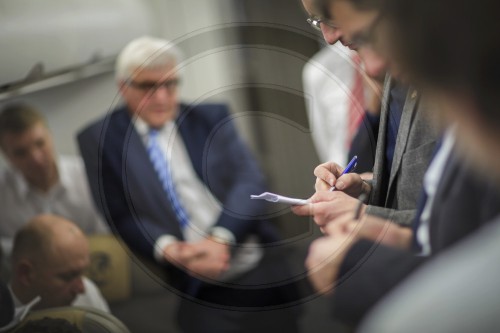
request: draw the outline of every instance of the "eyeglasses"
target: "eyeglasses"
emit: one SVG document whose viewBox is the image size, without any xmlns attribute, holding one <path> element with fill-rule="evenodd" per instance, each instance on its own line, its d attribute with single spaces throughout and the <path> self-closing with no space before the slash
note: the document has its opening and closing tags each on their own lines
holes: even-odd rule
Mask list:
<svg viewBox="0 0 500 333">
<path fill-rule="evenodd" d="M 306 20 L 309 25 L 314 29 L 318 31 L 321 31 L 321 26 L 320 24 L 322 23 L 333 29 L 338 29 L 338 27 L 329 20 L 325 19 L 322 19 L 316 16 L 312 16 L 306 19 Z"/>
<path fill-rule="evenodd" d="M 354 35 L 349 41 L 349 45 L 352 49 L 356 49 L 356 50 L 362 47 L 372 46 L 373 42 L 373 33 L 370 31 L 363 31 L 359 33 Z"/>
<path fill-rule="evenodd" d="M 172 80 L 167 80 L 163 82 L 150 82 L 152 81 L 136 82 L 131 80 L 127 82 L 128 85 L 133 87 L 139 90 L 146 91 L 155 91 L 163 87 L 169 91 L 173 91 L 177 88 L 180 83 L 180 79 L 170 79 Z"/>
<path fill-rule="evenodd" d="M 363 29 L 353 34 L 353 35 L 349 41 L 350 48 L 358 49 L 362 47 L 372 47 L 376 39 L 376 30 L 380 21 L 379 17 L 378 17 L 366 27 Z"/>
</svg>

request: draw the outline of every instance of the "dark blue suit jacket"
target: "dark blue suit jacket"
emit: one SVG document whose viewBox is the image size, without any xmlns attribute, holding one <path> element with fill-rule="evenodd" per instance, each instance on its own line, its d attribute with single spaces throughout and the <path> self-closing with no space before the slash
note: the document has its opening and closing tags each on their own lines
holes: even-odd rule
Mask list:
<svg viewBox="0 0 500 333">
<path fill-rule="evenodd" d="M 430 241 L 433 254 L 429 257 L 417 256 L 411 252 L 385 246 L 366 240 L 359 241 L 347 252 L 341 267 L 339 284 L 333 296 L 334 314 L 338 319 L 350 324 L 357 324 L 369 309 L 420 266 L 451 247 L 493 220 L 500 212 L 500 194 L 493 183 L 483 177 L 478 176 L 476 171 L 452 153 L 448 161 L 436 193 L 430 217 Z"/>
<path fill-rule="evenodd" d="M 173 235 L 182 240 L 181 230 L 164 191 L 150 160 L 146 149 L 133 124 L 127 108 L 120 108 L 80 132 L 78 136 L 78 142 L 85 164 L 94 199 L 112 227 L 133 250 L 152 259 L 154 244 L 158 237 L 165 234 Z M 223 211 L 216 224 L 231 231 L 239 243 L 251 234 L 258 234 L 264 238 L 273 237 L 261 222 L 265 207 L 262 203 L 250 199 L 250 195 L 265 191 L 264 178 L 255 160 L 237 133 L 226 106 L 222 105 L 202 105 L 190 106 L 182 105 L 177 121 L 178 129 L 197 175 L 212 193 L 223 205 Z"/>
</svg>

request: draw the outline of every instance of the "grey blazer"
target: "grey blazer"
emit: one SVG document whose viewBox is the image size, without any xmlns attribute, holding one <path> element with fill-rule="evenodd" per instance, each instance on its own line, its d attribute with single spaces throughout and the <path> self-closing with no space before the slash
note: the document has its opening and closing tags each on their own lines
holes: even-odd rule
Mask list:
<svg viewBox="0 0 500 333">
<path fill-rule="evenodd" d="M 437 130 L 426 118 L 425 111 L 418 104 L 419 97 L 416 91 L 410 88 L 405 103 L 398 132 L 392 167 L 385 197 L 382 190 L 382 178 L 386 167 L 385 162 L 386 136 L 389 119 L 389 105 L 390 93 L 393 83 L 392 79 L 388 77 L 385 81 L 379 130 L 375 158 L 372 187 L 367 213 L 373 215 L 384 218 L 388 218 L 400 224 L 410 225 L 416 212 L 417 203 L 422 187 L 423 176 L 430 162 L 437 140 Z"/>
</svg>

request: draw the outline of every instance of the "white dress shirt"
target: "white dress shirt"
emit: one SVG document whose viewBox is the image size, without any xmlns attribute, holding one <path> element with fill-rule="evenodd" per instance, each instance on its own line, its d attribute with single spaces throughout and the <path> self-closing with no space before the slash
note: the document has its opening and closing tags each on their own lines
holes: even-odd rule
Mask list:
<svg viewBox="0 0 500 333">
<path fill-rule="evenodd" d="M 9 330 L 19 324 L 27 315 L 36 304 L 41 300 L 40 296 L 36 297 L 27 304 L 22 304 L 18 299 L 12 290 L 9 284 L 8 287 L 14 308 L 14 315 L 10 323 L 5 326 L 0 328 L 0 332 L 5 332 Z"/>
<path fill-rule="evenodd" d="M 349 135 L 348 131 L 349 117 L 350 93 L 353 82 L 355 65 L 350 61 L 352 51 L 338 43 L 324 48 L 314 55 L 305 65 L 302 73 L 305 97 L 312 137 L 321 163 L 332 161 L 342 165 L 347 165 Z"/>
<path fill-rule="evenodd" d="M 105 312 L 110 313 L 109 307 L 106 301 L 102 295 L 99 289 L 94 283 L 93 281 L 84 276 L 83 281 L 85 292 L 78 295 L 71 305 L 74 306 L 88 307 L 100 310 Z"/>
<path fill-rule="evenodd" d="M 231 243 L 235 243 L 235 236 L 228 230 L 221 227 L 214 227 L 222 211 L 222 205 L 199 178 L 194 169 L 181 136 L 177 130 L 175 122 L 168 122 L 159 130 L 158 139 L 160 147 L 165 156 L 172 175 L 173 184 L 180 201 L 189 218 L 189 225 L 182 230 L 186 242 L 196 242 L 206 238 L 208 233 L 212 234 Z M 262 248 L 258 247 L 255 237 L 249 237 L 245 243 L 239 245 L 237 250 L 233 252 L 229 270 L 219 279 L 226 280 L 248 271 L 257 265 L 263 254 Z M 178 240 L 172 235 L 163 235 L 155 241 L 155 256 L 158 261 L 163 261 L 163 247 Z M 147 148 L 149 139 L 149 126 L 138 116 L 134 121 L 135 128 L 142 139 L 143 143 Z"/>
<path fill-rule="evenodd" d="M 443 141 L 442 145 L 432 161 L 424 176 L 423 185 L 427 195 L 427 199 L 420 218 L 420 223 L 417 232 L 416 238 L 422 249 L 421 256 L 429 256 L 432 252 L 430 241 L 430 217 L 433 206 L 436 193 L 441 180 L 443 176 L 444 170 L 451 154 L 455 141 L 454 129 L 448 129 L 444 135 Z"/>
<path fill-rule="evenodd" d="M 96 209 L 90 193 L 83 162 L 79 156 L 60 156 L 58 162 L 59 182 L 52 187 L 46 194 L 30 187 L 22 175 L 11 167 L 6 168 L 0 175 L 0 238 L 4 255 L 9 256 L 11 252 L 13 239 L 18 230 L 38 214 L 47 213 L 61 216 L 77 224 L 86 234 L 107 233 L 109 229 Z"/>
<path fill-rule="evenodd" d="M 99 310 L 110 313 L 109 307 L 106 301 L 103 297 L 99 289 L 91 280 L 84 276 L 82 279 L 84 285 L 85 291 L 81 294 L 79 294 L 71 304 L 71 306 L 87 307 Z M 13 302 L 15 309 L 15 314 L 14 319 L 17 323 L 21 321 L 30 311 L 32 307 L 36 305 L 41 300 L 40 295 L 36 297 L 27 304 L 23 304 L 17 297 L 9 284 L 8 288 L 10 292 Z"/>
</svg>

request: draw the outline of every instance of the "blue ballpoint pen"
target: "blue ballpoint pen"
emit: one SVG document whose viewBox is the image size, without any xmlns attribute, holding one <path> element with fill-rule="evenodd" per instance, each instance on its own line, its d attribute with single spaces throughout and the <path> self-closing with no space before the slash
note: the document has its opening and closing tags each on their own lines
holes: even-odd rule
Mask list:
<svg viewBox="0 0 500 333">
<path fill-rule="evenodd" d="M 352 171 L 356 167 L 357 163 L 357 156 L 354 156 L 348 164 L 341 174 L 337 179 L 341 177 L 343 175 Z M 335 186 L 332 186 L 329 191 L 333 191 L 335 190 Z"/>
</svg>

